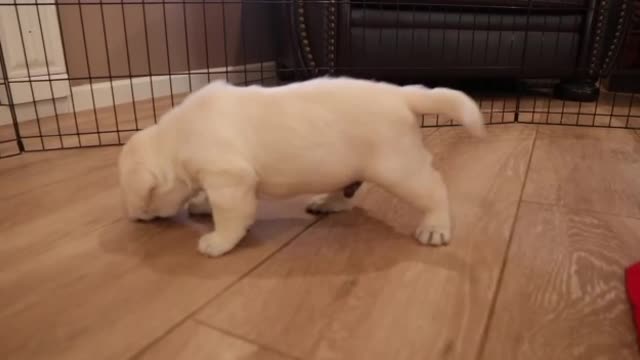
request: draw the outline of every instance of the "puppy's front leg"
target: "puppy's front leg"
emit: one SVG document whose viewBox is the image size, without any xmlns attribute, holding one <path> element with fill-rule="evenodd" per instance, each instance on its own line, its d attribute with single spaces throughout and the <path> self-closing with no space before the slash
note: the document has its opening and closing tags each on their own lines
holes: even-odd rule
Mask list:
<svg viewBox="0 0 640 360">
<path fill-rule="evenodd" d="M 244 236 L 250 226 L 254 222 L 256 213 L 257 201 L 255 191 L 255 187 L 251 182 L 239 179 L 232 183 L 220 183 L 220 181 L 213 181 L 204 184 L 206 193 L 213 213 L 213 219 L 215 226 L 214 231 L 201 237 L 199 241 L 198 248 L 201 253 L 210 256 L 220 256 L 232 250 Z"/>
</svg>

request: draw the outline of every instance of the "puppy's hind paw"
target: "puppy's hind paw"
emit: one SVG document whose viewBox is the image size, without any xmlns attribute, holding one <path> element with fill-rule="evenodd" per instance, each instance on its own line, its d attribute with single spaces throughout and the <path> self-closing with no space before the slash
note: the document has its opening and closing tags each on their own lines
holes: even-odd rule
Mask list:
<svg viewBox="0 0 640 360">
<path fill-rule="evenodd" d="M 444 246 L 450 243 L 451 236 L 449 228 L 444 228 L 433 226 L 420 226 L 416 231 L 415 236 L 420 243 L 424 245 L 437 246 Z"/>
</svg>

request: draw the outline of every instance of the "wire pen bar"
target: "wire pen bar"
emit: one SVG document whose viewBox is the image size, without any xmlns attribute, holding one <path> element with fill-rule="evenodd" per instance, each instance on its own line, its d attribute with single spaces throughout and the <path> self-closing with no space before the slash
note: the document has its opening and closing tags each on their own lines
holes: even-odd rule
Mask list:
<svg viewBox="0 0 640 360">
<path fill-rule="evenodd" d="M 167 111 L 181 103 L 187 95 L 218 79 L 241 86 L 252 85 L 274 86 L 326 75 L 358 77 L 406 84 L 419 83 L 429 86 L 450 86 L 469 92 L 478 102 L 488 124 L 522 123 L 640 129 L 640 89 L 614 91 L 608 87 L 608 77 L 626 36 L 637 33 L 637 18 L 631 15 L 627 0 L 398 0 L 188 0 L 146 1 L 16 0 L 0 2 L 0 159 L 31 151 L 118 145 L 125 143 L 132 134 L 157 122 Z M 421 118 L 423 127 L 454 125 L 450 119 L 426 113 Z"/>
</svg>

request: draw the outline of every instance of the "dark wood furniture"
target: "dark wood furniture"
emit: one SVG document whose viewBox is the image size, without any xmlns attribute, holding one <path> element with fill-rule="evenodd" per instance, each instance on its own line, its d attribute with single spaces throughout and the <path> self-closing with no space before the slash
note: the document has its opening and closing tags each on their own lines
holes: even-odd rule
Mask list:
<svg viewBox="0 0 640 360">
<path fill-rule="evenodd" d="M 611 46 L 621 10 L 628 0 L 420 0 L 401 2 L 387 0 L 291 0 L 280 5 L 280 34 L 281 43 L 278 53 L 278 73 L 283 78 L 299 79 L 327 74 L 344 75 L 395 81 L 431 81 L 441 78 L 521 78 L 558 79 L 555 96 L 573 100 L 592 101 L 598 98 L 598 85 L 602 64 Z"/>
</svg>

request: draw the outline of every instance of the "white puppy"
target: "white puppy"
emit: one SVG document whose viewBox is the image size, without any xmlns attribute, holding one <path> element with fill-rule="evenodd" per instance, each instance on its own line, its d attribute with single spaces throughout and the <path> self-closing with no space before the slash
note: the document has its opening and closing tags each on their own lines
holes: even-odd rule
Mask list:
<svg viewBox="0 0 640 360">
<path fill-rule="evenodd" d="M 325 193 L 308 205 L 311 212 L 332 212 L 350 208 L 349 200 L 362 181 L 374 182 L 425 212 L 416 234 L 422 244 L 443 245 L 449 242 L 451 230 L 447 191 L 439 173 L 431 167 L 431 155 L 424 149 L 416 115 L 427 113 L 444 114 L 464 124 L 474 135 L 484 134 L 483 118 L 476 103 L 462 92 L 444 88 L 427 89 L 421 86 L 400 86 L 384 83 L 344 78 L 322 78 L 275 88 L 237 87 L 220 82 L 212 83 L 187 97 L 183 103 L 164 115 L 158 124 L 136 133 L 123 148 L 119 163 L 121 184 L 128 213 L 131 218 L 144 220 L 175 215 L 191 200 L 189 207 L 192 213 L 213 213 L 216 230 L 200 238 L 198 249 L 205 254 L 218 257 L 234 248 L 254 221 L 258 195 L 283 197 L 307 193 Z"/>
</svg>

